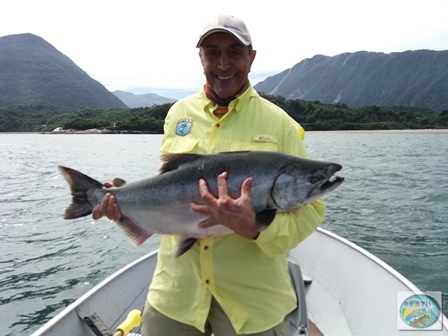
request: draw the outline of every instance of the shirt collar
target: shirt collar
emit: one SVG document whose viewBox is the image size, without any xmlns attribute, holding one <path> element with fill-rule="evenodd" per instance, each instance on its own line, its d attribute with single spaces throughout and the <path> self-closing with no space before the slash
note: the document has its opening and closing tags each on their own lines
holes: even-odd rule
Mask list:
<svg viewBox="0 0 448 336">
<path fill-rule="evenodd" d="M 247 104 L 252 97 L 257 97 L 259 96 L 255 89 L 249 84 L 246 90 L 229 103 L 228 107 L 230 111 L 237 111 Z M 200 92 L 200 97 L 205 111 L 213 111 L 217 107 L 216 103 L 212 101 L 207 97 L 203 88 Z"/>
</svg>

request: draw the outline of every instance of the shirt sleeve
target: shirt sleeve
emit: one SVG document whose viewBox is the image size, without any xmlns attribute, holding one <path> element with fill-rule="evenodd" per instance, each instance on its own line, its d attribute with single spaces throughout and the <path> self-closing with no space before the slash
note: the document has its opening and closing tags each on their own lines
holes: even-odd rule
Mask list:
<svg viewBox="0 0 448 336">
<path fill-rule="evenodd" d="M 255 242 L 264 253 L 269 256 L 274 256 L 286 253 L 302 241 L 317 229 L 325 219 L 326 209 L 325 203 L 320 199 L 294 211 L 283 213 L 278 213 L 271 224 L 264 230 L 259 235 Z M 305 158 L 308 158 L 302 139 L 304 139 L 304 132 L 302 127 L 297 123 L 292 131 L 285 133 L 283 148 L 285 153 Z"/>
</svg>

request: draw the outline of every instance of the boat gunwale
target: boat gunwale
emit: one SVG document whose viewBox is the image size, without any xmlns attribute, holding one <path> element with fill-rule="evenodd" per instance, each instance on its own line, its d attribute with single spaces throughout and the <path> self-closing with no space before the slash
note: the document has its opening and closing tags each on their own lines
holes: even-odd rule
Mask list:
<svg viewBox="0 0 448 336">
<path fill-rule="evenodd" d="M 30 336 L 36 336 L 43 335 L 49 330 L 56 325 L 63 319 L 71 314 L 92 296 L 102 288 L 112 281 L 114 279 L 118 277 L 141 262 L 149 258 L 158 253 L 159 249 L 156 249 L 146 254 L 127 264 L 100 282 L 69 305 L 34 332 Z M 148 279 L 148 284 L 150 283 L 151 279 Z"/>
</svg>

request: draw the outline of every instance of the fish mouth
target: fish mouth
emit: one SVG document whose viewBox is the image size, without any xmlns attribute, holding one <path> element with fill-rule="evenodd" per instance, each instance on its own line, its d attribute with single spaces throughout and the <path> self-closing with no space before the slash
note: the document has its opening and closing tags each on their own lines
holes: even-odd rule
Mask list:
<svg viewBox="0 0 448 336">
<path fill-rule="evenodd" d="M 320 191 L 326 193 L 331 191 L 335 189 L 341 185 L 345 179 L 344 177 L 334 176 L 320 186 Z"/>
<path fill-rule="evenodd" d="M 341 177 L 333 175 L 334 174 L 342 169 L 342 165 L 338 164 L 332 164 L 328 167 L 327 174 L 327 180 L 323 183 L 319 189 L 321 193 L 327 193 L 332 191 L 338 187 L 343 183 L 345 177 Z"/>
<path fill-rule="evenodd" d="M 344 177 L 334 176 L 330 176 L 325 182 L 324 180 L 319 184 L 314 187 L 310 192 L 308 196 L 308 198 L 304 204 L 308 204 L 315 200 L 323 197 L 337 188 L 344 182 L 345 178 Z"/>
</svg>

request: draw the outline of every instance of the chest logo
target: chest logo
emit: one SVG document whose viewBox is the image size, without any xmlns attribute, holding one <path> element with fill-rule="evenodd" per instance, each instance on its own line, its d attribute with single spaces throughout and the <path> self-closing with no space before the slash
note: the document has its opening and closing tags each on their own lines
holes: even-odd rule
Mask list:
<svg viewBox="0 0 448 336">
<path fill-rule="evenodd" d="M 183 118 L 185 119 L 178 120 L 176 126 L 176 134 L 180 136 L 184 136 L 190 133 L 193 121 L 192 119 L 188 118 Z"/>
</svg>

